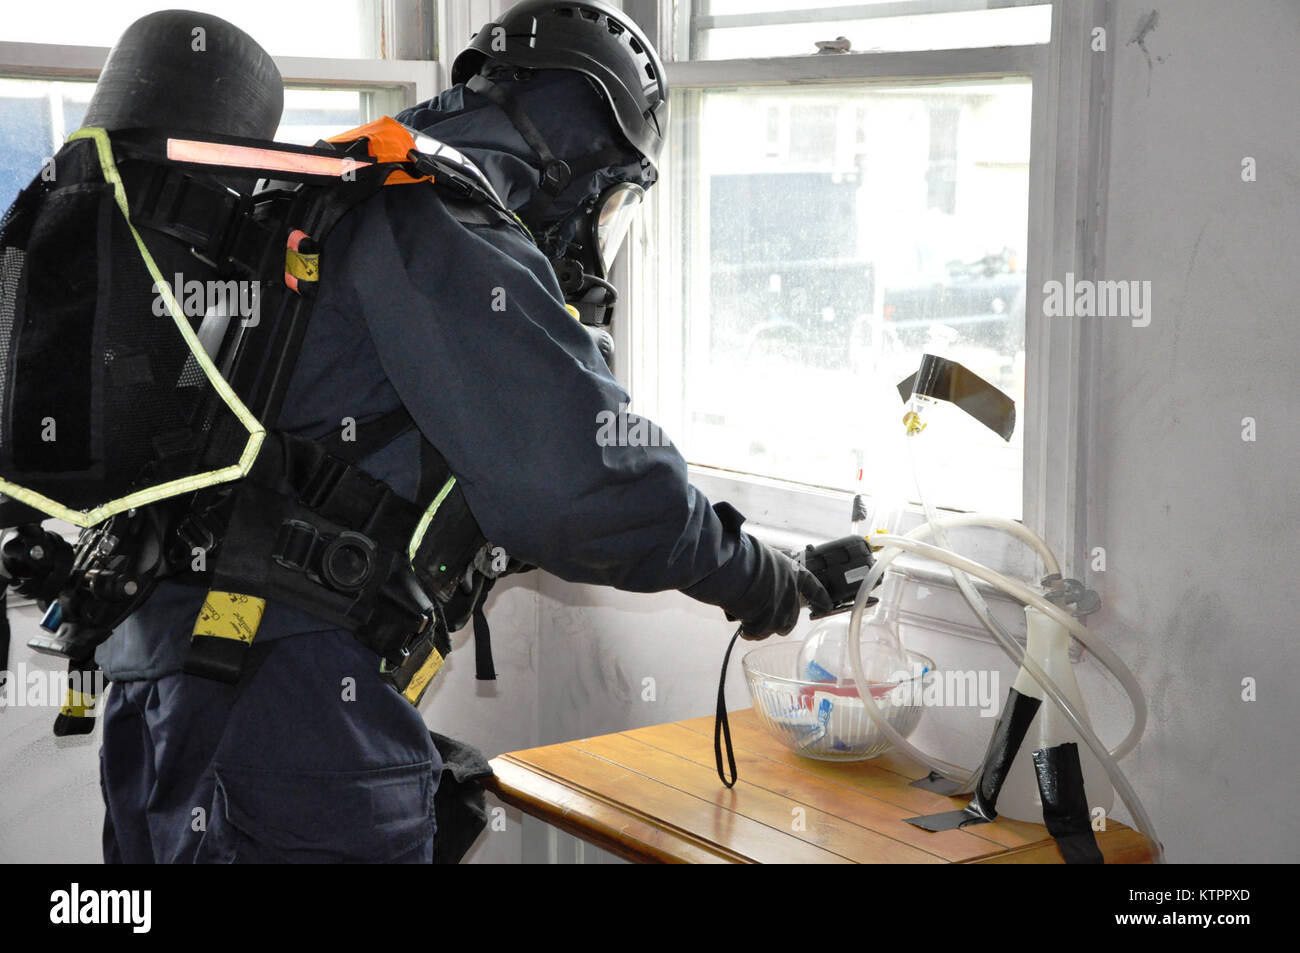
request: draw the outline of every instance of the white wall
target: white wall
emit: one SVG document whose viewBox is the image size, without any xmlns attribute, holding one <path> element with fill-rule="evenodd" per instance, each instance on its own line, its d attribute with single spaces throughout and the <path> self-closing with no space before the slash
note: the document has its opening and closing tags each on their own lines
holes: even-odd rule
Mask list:
<svg viewBox="0 0 1300 953">
<path fill-rule="evenodd" d="M 1297 257 L 1300 249 L 1300 100 L 1294 53 L 1300 36 L 1300 6 L 1291 0 L 1140 2 L 1121 0 L 1118 43 L 1129 43 L 1140 20 L 1156 9 L 1159 21 L 1144 39 L 1151 63 L 1137 43 L 1117 48 L 1104 271 L 1107 278 L 1152 280 L 1154 308 L 1150 327 L 1134 328 L 1121 319 L 1104 322 L 1095 471 L 1090 482 L 1090 545 L 1106 547 L 1109 571 L 1100 579 L 1107 608 L 1099 623 L 1135 670 L 1151 701 L 1152 728 L 1130 766 L 1175 861 L 1300 861 L 1300 818 L 1288 807 L 1297 778 L 1300 661 L 1294 596 L 1300 505 L 1295 468 L 1300 456 L 1300 316 L 1297 312 Z M 1258 160 L 1258 182 L 1240 180 L 1244 156 Z M 1242 418 L 1257 418 L 1258 441 L 1242 442 Z M 1249 676 L 1258 682 L 1258 701 L 1243 702 L 1241 682 Z"/>
</svg>

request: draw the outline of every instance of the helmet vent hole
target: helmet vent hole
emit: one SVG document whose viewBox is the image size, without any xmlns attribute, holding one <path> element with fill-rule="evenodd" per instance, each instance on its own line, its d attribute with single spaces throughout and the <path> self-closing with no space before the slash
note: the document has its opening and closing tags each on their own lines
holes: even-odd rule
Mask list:
<svg viewBox="0 0 1300 953">
<path fill-rule="evenodd" d="M 576 11 L 572 8 L 567 7 L 557 8 L 555 12 L 557 16 L 567 17 L 571 18 L 575 16 Z"/>
<path fill-rule="evenodd" d="M 635 53 L 640 54 L 643 52 L 642 46 L 634 36 L 629 36 L 628 41 L 631 48 Z"/>
<path fill-rule="evenodd" d="M 617 36 L 622 34 L 624 32 L 624 28 L 619 24 L 611 20 L 607 22 L 609 32 L 613 35 Z"/>
<path fill-rule="evenodd" d="M 593 21 L 597 21 L 600 17 L 600 12 L 596 10 L 583 9 L 580 12 L 583 18 Z"/>
<path fill-rule="evenodd" d="M 647 62 L 644 66 L 645 71 L 649 79 L 654 80 L 658 79 L 651 63 Z"/>
</svg>

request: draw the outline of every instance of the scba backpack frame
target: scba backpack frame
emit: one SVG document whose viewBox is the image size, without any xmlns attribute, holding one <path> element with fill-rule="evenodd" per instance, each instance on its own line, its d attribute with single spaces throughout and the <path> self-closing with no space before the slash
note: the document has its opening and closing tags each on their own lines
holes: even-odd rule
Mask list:
<svg viewBox="0 0 1300 953">
<path fill-rule="evenodd" d="M 93 651 L 165 578 L 200 576 L 211 588 L 194 630 L 186 671 L 228 682 L 237 682 L 268 598 L 287 603 L 352 632 L 378 655 L 386 680 L 416 703 L 450 650 L 449 635 L 473 617 L 498 575 L 522 568 L 485 540 L 445 459 L 424 441 L 418 503 L 405 500 L 356 464 L 415 425 L 403 409 L 366 423 L 364 440 L 312 440 L 276 429 L 280 408 L 297 360 L 322 274 L 324 238 L 345 212 L 384 187 L 435 188 L 458 219 L 522 227 L 478 170 L 457 151 L 385 118 L 311 147 L 144 129 L 114 132 L 88 127 L 73 133 L 48 170 L 22 191 L 0 223 L 0 524 L 10 528 L 0 546 L 8 586 L 35 599 L 46 613 L 33 649 L 68 658 L 70 671 L 93 672 Z M 239 297 L 225 294 L 204 310 L 184 306 L 173 289 L 189 283 L 252 286 L 258 320 L 243 315 Z M 60 712 L 55 734 L 89 732 L 88 699 L 76 698 Z M 83 528 L 75 546 L 40 524 L 49 516 Z"/>
</svg>

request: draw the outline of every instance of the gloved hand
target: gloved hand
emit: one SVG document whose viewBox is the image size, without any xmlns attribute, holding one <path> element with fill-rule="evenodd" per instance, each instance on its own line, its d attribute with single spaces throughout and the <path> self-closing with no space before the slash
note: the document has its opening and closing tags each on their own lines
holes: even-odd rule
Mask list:
<svg viewBox="0 0 1300 953">
<path fill-rule="evenodd" d="M 833 607 L 831 598 L 816 576 L 789 557 L 753 537 L 748 537 L 758 557 L 758 569 L 748 590 L 740 603 L 723 608 L 730 621 L 741 620 L 741 636 L 748 640 L 761 640 L 773 634 L 787 635 L 797 623 L 800 608 L 806 604 L 818 611 L 828 611 Z"/>
</svg>

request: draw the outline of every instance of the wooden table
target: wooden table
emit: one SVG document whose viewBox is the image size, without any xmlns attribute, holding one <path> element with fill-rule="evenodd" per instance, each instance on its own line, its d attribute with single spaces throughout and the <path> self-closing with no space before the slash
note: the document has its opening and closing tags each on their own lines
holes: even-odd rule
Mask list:
<svg viewBox="0 0 1300 953">
<path fill-rule="evenodd" d="M 503 801 L 599 847 L 636 862 L 769 863 L 1062 863 L 1061 855 L 1043 826 L 1003 819 L 940 833 L 925 832 L 903 819 L 963 807 L 968 798 L 947 798 L 908 785 L 927 771 L 893 751 L 864 763 L 823 762 L 800 758 L 765 732 L 751 709 L 732 713 L 731 724 L 740 780 L 730 791 L 719 782 L 714 769 L 712 716 L 505 754 L 491 761 L 496 775 L 486 786 Z M 1147 863 L 1151 855 L 1142 835 L 1113 820 L 1096 838 L 1107 863 Z"/>
</svg>

